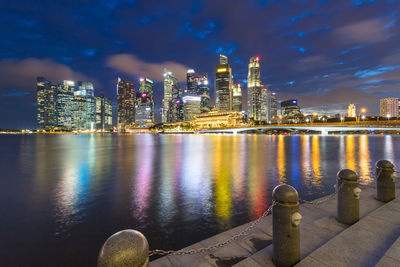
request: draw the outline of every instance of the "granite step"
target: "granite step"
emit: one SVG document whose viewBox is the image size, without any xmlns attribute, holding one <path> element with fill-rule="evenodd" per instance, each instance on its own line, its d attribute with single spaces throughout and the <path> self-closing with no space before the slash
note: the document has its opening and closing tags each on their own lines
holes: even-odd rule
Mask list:
<svg viewBox="0 0 400 267">
<path fill-rule="evenodd" d="M 379 267 L 384 267 L 390 266 L 388 267 L 395 266 L 400 266 L 400 237 L 397 238 L 397 239 L 392 245 L 386 252 L 382 258 L 379 261 L 376 266 Z"/>
<path fill-rule="evenodd" d="M 301 267 L 318 266 L 375 266 L 380 260 L 396 240 L 400 234 L 400 199 L 396 199 L 378 208 L 331 239 L 302 260 L 302 261 L 295 266 Z"/>
</svg>

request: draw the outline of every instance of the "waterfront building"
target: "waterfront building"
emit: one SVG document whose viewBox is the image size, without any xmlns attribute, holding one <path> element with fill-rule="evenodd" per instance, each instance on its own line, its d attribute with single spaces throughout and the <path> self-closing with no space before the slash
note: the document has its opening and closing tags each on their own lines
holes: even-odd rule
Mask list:
<svg viewBox="0 0 400 267">
<path fill-rule="evenodd" d="M 172 73 L 166 69 L 164 69 L 164 97 L 162 101 L 161 115 L 163 123 L 170 122 L 177 122 L 183 120 L 183 116 L 178 116 L 179 113 L 182 112 L 183 107 L 183 103 L 181 99 L 180 100 L 181 95 L 181 91 L 178 80 Z M 175 109 L 175 108 L 180 109 L 180 111 Z"/>
<path fill-rule="evenodd" d="M 49 81 L 43 77 L 37 77 L 37 124 L 39 129 L 46 130 L 50 130 L 54 128 L 57 124 L 57 116 L 56 101 L 57 87 Z"/>
<path fill-rule="evenodd" d="M 96 106 L 94 95 L 94 88 L 92 83 L 88 82 L 78 81 L 76 90 L 74 92 L 74 97 L 73 120 L 73 130 L 85 130 L 94 131 L 96 124 L 95 120 Z"/>
<path fill-rule="evenodd" d="M 139 92 L 136 97 L 135 108 L 135 124 L 141 128 L 146 128 L 151 126 L 154 122 L 154 109 L 153 90 L 153 86 L 154 82 L 148 78 L 142 77 L 140 79 Z"/>
<path fill-rule="evenodd" d="M 388 97 L 386 98 L 380 99 L 380 116 L 383 117 L 398 117 L 399 115 L 399 99 L 397 98 L 392 97 Z"/>
<path fill-rule="evenodd" d="M 290 123 L 297 123 L 302 121 L 303 117 L 300 111 L 300 107 L 298 105 L 298 101 L 295 99 L 289 99 L 291 100 L 282 101 L 281 104 L 281 112 L 282 118 L 286 121 Z"/>
<path fill-rule="evenodd" d="M 135 92 L 134 83 L 130 81 L 124 81 L 120 78 L 118 78 L 117 91 L 117 123 L 118 131 L 125 131 L 126 128 L 132 126 L 135 122 Z"/>
<path fill-rule="evenodd" d="M 192 121 L 194 116 L 195 116 L 201 113 L 200 109 L 201 105 L 201 98 L 200 96 L 192 95 L 187 95 L 182 98 L 183 102 L 183 106 L 184 120 L 187 121 Z"/>
<path fill-rule="evenodd" d="M 208 78 L 208 74 L 206 73 L 196 73 L 193 69 L 189 69 L 187 72 L 187 86 L 185 91 L 185 95 L 200 96 L 201 98 L 200 109 L 202 113 L 209 112 L 210 110 L 210 92 Z"/>
<path fill-rule="evenodd" d="M 216 93 L 216 108 L 220 111 L 228 111 L 232 110 L 232 71 L 228 63 L 228 59 L 225 55 L 220 55 L 220 61 L 216 68 L 215 95 Z"/>
<path fill-rule="evenodd" d="M 348 117 L 350 117 L 355 118 L 356 116 L 356 108 L 355 104 L 351 104 L 353 103 L 349 104 L 348 109 Z"/>
<path fill-rule="evenodd" d="M 233 94 L 232 107 L 233 111 L 242 111 L 242 95 L 241 84 L 239 83 L 233 85 Z"/>
<path fill-rule="evenodd" d="M 97 130 L 106 131 L 112 130 L 112 104 L 111 99 L 104 97 L 104 94 L 99 95 L 101 96 L 95 97 L 96 101 L 96 128 Z"/>
<path fill-rule="evenodd" d="M 260 58 L 257 56 L 250 58 L 248 70 L 248 78 L 247 82 L 248 94 L 248 117 L 250 120 L 259 121 L 263 120 L 261 113 L 262 91 L 261 85 L 260 68 Z M 265 91 L 265 97 L 268 95 Z M 266 87 L 264 90 L 268 90 Z"/>
<path fill-rule="evenodd" d="M 227 111 L 223 112 L 215 111 L 211 111 L 211 112 L 198 115 L 194 117 L 193 124 L 196 128 L 201 129 L 213 128 L 228 127 L 232 127 L 244 125 L 243 113 L 236 111 Z"/>
<path fill-rule="evenodd" d="M 65 80 L 64 79 L 63 83 L 58 85 L 57 88 L 56 108 L 57 110 L 57 127 L 62 130 L 67 131 L 71 131 L 74 127 L 74 103 L 75 81 Z"/>
</svg>

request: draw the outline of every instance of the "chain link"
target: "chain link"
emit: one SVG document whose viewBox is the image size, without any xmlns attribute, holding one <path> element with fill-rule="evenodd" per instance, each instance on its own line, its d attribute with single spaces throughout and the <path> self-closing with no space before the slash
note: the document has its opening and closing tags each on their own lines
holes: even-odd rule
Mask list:
<svg viewBox="0 0 400 267">
<path fill-rule="evenodd" d="M 343 183 L 339 186 L 338 187 L 336 183 L 334 186 L 335 190 L 335 192 L 327 196 L 318 199 L 313 201 L 309 201 L 302 199 L 299 200 L 301 203 L 315 205 L 315 206 L 320 205 L 334 198 L 337 194 L 339 190 L 343 187 L 344 183 Z"/>
<path fill-rule="evenodd" d="M 273 206 L 275 205 L 275 204 L 274 200 L 273 202 L 269 208 L 256 220 L 252 222 L 251 222 L 249 226 L 239 233 L 222 242 L 216 244 L 208 247 L 206 247 L 190 250 L 180 250 L 176 251 L 172 250 L 163 250 L 157 249 L 149 251 L 149 256 L 158 255 L 164 255 L 162 256 L 171 255 L 179 255 L 196 254 L 211 251 L 218 248 L 222 247 L 232 242 L 245 235 L 251 230 L 258 224 L 262 221 L 261 220 L 271 214 Z"/>
</svg>

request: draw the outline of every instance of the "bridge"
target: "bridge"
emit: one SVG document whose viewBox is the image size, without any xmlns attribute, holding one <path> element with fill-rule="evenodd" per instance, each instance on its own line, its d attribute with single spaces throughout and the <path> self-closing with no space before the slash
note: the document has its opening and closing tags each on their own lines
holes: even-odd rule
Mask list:
<svg viewBox="0 0 400 267">
<path fill-rule="evenodd" d="M 323 136 L 333 132 L 346 132 L 367 131 L 371 132 L 380 131 L 400 131 L 400 125 L 393 126 L 389 126 L 375 125 L 360 125 L 358 126 L 353 124 L 349 125 L 344 124 L 340 125 L 315 125 L 309 124 L 311 125 L 268 125 L 254 126 L 244 127 L 230 128 L 210 129 L 200 130 L 196 133 L 230 133 L 235 134 L 247 132 L 252 131 L 257 131 L 280 130 L 285 130 L 294 132 L 297 131 L 307 131 L 320 132 Z"/>
</svg>

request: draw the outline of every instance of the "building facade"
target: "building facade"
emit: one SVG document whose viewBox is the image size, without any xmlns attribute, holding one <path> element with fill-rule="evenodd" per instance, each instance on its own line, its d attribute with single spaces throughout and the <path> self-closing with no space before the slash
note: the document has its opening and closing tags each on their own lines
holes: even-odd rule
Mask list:
<svg viewBox="0 0 400 267">
<path fill-rule="evenodd" d="M 96 128 L 95 116 L 96 112 L 96 105 L 94 95 L 94 88 L 92 83 L 88 82 L 78 81 L 76 84 L 76 89 L 74 92 L 74 97 L 73 120 L 73 130 L 85 130 L 94 131 Z"/>
<path fill-rule="evenodd" d="M 137 94 L 135 108 L 135 124 L 141 128 L 145 128 L 149 127 L 154 124 L 154 109 L 153 90 L 153 86 L 154 82 L 148 78 L 142 77 L 141 79 L 140 77 L 139 93 Z"/>
<path fill-rule="evenodd" d="M 355 118 L 356 116 L 356 108 L 355 104 L 349 104 L 348 109 L 348 117 Z"/>
<path fill-rule="evenodd" d="M 101 96 L 95 97 L 96 101 L 96 129 L 99 130 L 104 131 L 108 131 L 112 130 L 113 127 L 112 122 L 112 104 L 111 99 L 106 98 L 102 93 Z"/>
<path fill-rule="evenodd" d="M 74 129 L 74 103 L 75 81 L 65 80 L 64 79 L 63 83 L 57 86 L 57 106 L 56 104 L 57 112 L 57 126 L 58 128 L 66 131 L 70 131 Z"/>
<path fill-rule="evenodd" d="M 216 67 L 215 93 L 216 97 L 216 108 L 220 111 L 232 111 L 232 87 L 233 89 L 232 82 L 232 71 L 228 63 L 228 59 L 225 55 L 220 55 L 220 63 Z"/>
<path fill-rule="evenodd" d="M 248 117 L 250 120 L 259 121 L 263 120 L 261 113 L 262 91 L 261 85 L 260 68 L 260 58 L 258 56 L 250 58 L 248 70 L 248 78 L 247 82 L 248 94 Z"/>
<path fill-rule="evenodd" d="M 241 112 L 243 108 L 242 107 L 242 95 L 241 84 L 239 83 L 233 85 L 233 94 L 232 107 L 233 111 L 236 111 Z"/>
<path fill-rule="evenodd" d="M 38 129 L 45 130 L 50 130 L 57 126 L 57 107 L 56 109 L 57 101 L 57 89 L 56 85 L 54 85 L 49 81 L 43 77 L 37 77 L 37 123 Z"/>
<path fill-rule="evenodd" d="M 194 117 L 193 124 L 196 128 L 201 129 L 215 128 L 226 127 L 234 127 L 244 125 L 243 112 L 232 111 L 220 112 L 216 111 L 212 111 L 204 114 L 200 114 Z"/>
<path fill-rule="evenodd" d="M 200 96 L 192 95 L 187 95 L 182 98 L 183 102 L 183 106 L 184 120 L 187 121 L 192 121 L 194 117 L 201 113 L 201 98 Z"/>
<path fill-rule="evenodd" d="M 170 122 L 177 122 L 183 120 L 183 116 L 179 116 L 179 114 L 183 109 L 183 103 L 181 97 L 181 90 L 177 78 L 169 71 L 165 69 L 164 72 L 164 97 L 162 101 L 161 115 L 161 119 L 163 123 Z"/>
<path fill-rule="evenodd" d="M 301 113 L 300 108 L 298 105 L 298 101 L 295 99 L 289 99 L 291 100 L 282 101 L 281 104 L 281 114 L 284 121 L 291 123 L 298 123 L 302 121 L 303 117 Z"/>
<path fill-rule="evenodd" d="M 130 81 L 124 81 L 120 78 L 118 78 L 117 91 L 117 123 L 118 131 L 125 131 L 127 127 L 132 126 L 135 122 L 135 92 L 134 83 Z"/>
<path fill-rule="evenodd" d="M 399 115 L 399 99 L 397 98 L 392 97 L 388 97 L 386 98 L 380 99 L 380 116 L 383 117 L 398 117 Z"/>
</svg>

